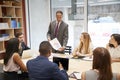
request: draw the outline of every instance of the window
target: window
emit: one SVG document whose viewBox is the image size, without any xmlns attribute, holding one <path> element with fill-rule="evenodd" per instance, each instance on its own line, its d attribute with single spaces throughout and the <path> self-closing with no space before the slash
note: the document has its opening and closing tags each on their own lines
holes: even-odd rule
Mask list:
<svg viewBox="0 0 120 80">
<path fill-rule="evenodd" d="M 87 12 L 88 26 L 87 28 L 90 35 L 92 39 L 93 44 L 95 47 L 100 46 L 101 46 L 105 47 L 108 42 L 109 39 L 111 34 L 114 33 L 120 33 L 120 4 L 120 0 L 88 0 L 87 7 L 88 8 Z M 51 10 L 52 20 L 55 20 L 55 12 L 58 10 L 62 10 L 64 14 L 63 20 L 67 23 L 69 24 L 69 36 L 70 38 L 68 42 L 68 45 L 72 45 L 70 46 L 75 47 L 78 45 L 81 32 L 86 31 L 85 29 L 86 29 L 84 25 L 85 21 L 85 9 L 84 4 L 86 4 L 87 3 L 83 0 L 51 0 Z"/>
<path fill-rule="evenodd" d="M 116 0 L 95 0 L 97 1 L 91 4 L 89 2 L 88 6 L 89 4 L 88 17 L 88 31 L 92 39 L 92 41 L 95 47 L 101 46 L 106 47 L 106 45 L 109 41 L 110 37 L 111 34 L 116 33 L 120 33 L 120 15 L 119 17 L 120 13 L 120 1 Z"/>
</svg>

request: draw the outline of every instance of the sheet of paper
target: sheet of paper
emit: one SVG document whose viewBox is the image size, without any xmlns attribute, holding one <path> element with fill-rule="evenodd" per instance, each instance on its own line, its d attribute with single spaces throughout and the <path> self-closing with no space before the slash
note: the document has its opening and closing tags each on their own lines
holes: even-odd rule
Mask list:
<svg viewBox="0 0 120 80">
<path fill-rule="evenodd" d="M 75 77 L 77 80 L 81 80 L 81 73 L 79 72 L 75 72 L 73 73 Z"/>
<path fill-rule="evenodd" d="M 56 37 L 55 39 L 54 37 L 54 39 L 50 41 L 51 46 L 56 50 L 57 50 L 62 47 L 61 46 L 61 45 Z"/>
<path fill-rule="evenodd" d="M 32 49 L 28 49 L 30 50 L 24 50 L 21 58 L 23 59 L 34 58 L 35 58 L 41 54 L 37 51 Z"/>
<path fill-rule="evenodd" d="M 86 57 L 82 58 L 83 60 L 92 61 L 93 59 L 93 57 Z"/>
</svg>

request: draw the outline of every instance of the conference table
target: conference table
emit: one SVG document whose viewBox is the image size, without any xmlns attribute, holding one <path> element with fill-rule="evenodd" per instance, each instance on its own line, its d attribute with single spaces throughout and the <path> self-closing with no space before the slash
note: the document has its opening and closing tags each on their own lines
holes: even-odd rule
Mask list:
<svg viewBox="0 0 120 80">
<path fill-rule="evenodd" d="M 57 57 L 68 58 L 69 60 L 69 68 L 67 72 L 69 76 L 71 74 L 74 72 L 78 72 L 81 73 L 88 70 L 92 69 L 92 59 L 86 58 L 78 59 L 72 58 L 72 55 L 67 54 L 69 53 L 62 54 L 56 53 L 52 53 L 50 57 L 49 58 L 50 61 L 53 61 L 53 57 Z M 26 66 L 27 61 L 31 59 L 36 58 L 38 55 L 39 57 L 39 52 L 35 50 L 26 50 L 22 52 L 24 53 L 23 54 L 21 58 L 22 58 L 22 60 Z M 115 73 L 120 73 L 120 67 L 119 69 L 120 65 L 120 62 L 115 62 L 113 63 L 112 64 L 112 71 Z M 74 78 L 73 78 L 69 78 L 69 80 L 78 80 Z M 0 60 L 0 64 L 3 64 L 3 60 Z M 78 77 L 81 77 L 81 74 L 79 74 Z"/>
<path fill-rule="evenodd" d="M 67 54 L 69 53 L 62 54 L 56 53 L 52 53 L 50 57 L 49 58 L 50 61 L 54 61 L 53 60 L 54 55 L 56 57 L 69 58 L 69 70 L 67 71 L 68 75 L 69 75 L 74 72 L 78 72 L 81 73 L 88 70 L 92 69 L 92 59 L 87 58 L 79 59 L 72 58 L 72 55 Z M 27 61 L 36 57 L 39 55 L 39 52 L 34 50 L 27 50 L 23 52 L 23 55 L 22 59 L 24 63 L 25 65 Z M 120 62 L 115 62 L 113 63 L 112 64 L 112 71 L 116 73 L 120 73 L 120 67 L 119 69 L 120 65 Z M 77 80 L 74 78 L 69 78 L 69 80 Z M 79 76 L 81 76 L 80 74 Z"/>
</svg>

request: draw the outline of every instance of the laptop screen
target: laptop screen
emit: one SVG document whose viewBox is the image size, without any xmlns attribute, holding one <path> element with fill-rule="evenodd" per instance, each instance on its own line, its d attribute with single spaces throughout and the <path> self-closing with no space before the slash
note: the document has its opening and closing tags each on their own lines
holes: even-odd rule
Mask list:
<svg viewBox="0 0 120 80">
<path fill-rule="evenodd" d="M 53 57 L 53 62 L 56 63 L 59 67 L 59 61 L 61 63 L 65 71 L 66 70 L 67 71 L 69 67 L 69 59 L 67 58 L 55 57 Z"/>
</svg>

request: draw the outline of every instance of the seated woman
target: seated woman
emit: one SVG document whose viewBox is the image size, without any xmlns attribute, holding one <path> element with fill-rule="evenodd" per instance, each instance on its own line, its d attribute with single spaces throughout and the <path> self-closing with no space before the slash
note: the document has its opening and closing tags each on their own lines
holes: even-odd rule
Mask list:
<svg viewBox="0 0 120 80">
<path fill-rule="evenodd" d="M 78 47 L 74 49 L 73 54 L 72 52 L 73 57 L 86 56 L 91 56 L 92 54 L 93 47 L 90 36 L 87 32 L 83 32 L 81 35 L 80 39 L 80 43 Z"/>
<path fill-rule="evenodd" d="M 100 47 L 96 48 L 93 52 L 93 64 L 92 62 L 93 66 L 92 64 L 92 70 L 87 71 L 82 73 L 81 78 L 81 80 L 120 80 L 120 74 L 116 73 L 112 73 L 111 64 L 111 58 L 109 52 L 106 48 Z"/>
<path fill-rule="evenodd" d="M 6 78 L 8 78 L 5 80 L 13 80 L 11 79 L 17 80 L 15 79 L 19 77 L 17 77 L 18 75 L 16 74 L 20 74 L 20 71 L 27 72 L 27 68 L 26 67 L 22 61 L 18 52 L 19 52 L 19 49 L 20 45 L 18 44 L 20 44 L 18 39 L 16 38 L 10 38 L 12 39 L 8 40 L 6 47 L 6 52 L 4 58 L 4 63 L 3 67 L 4 73 L 8 75 Z"/>
<path fill-rule="evenodd" d="M 112 34 L 110 40 L 109 39 L 109 44 L 107 44 L 107 47 L 106 47 L 110 53 L 111 57 L 112 57 L 112 61 L 115 62 L 120 62 L 120 34 Z"/>
</svg>

